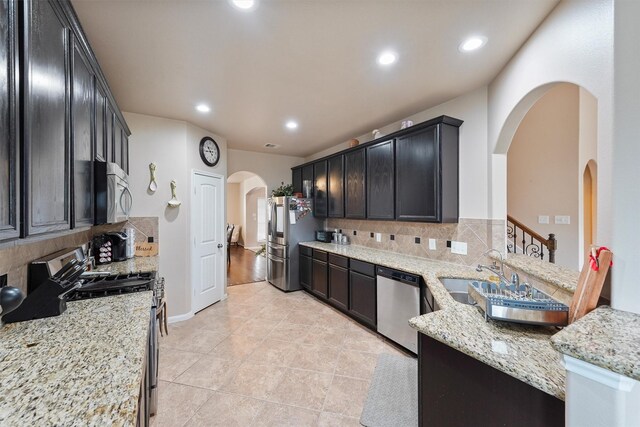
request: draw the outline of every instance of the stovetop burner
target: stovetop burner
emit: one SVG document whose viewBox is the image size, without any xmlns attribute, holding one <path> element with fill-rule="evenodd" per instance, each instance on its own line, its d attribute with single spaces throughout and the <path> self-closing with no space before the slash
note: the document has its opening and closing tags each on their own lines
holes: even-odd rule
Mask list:
<svg viewBox="0 0 640 427">
<path fill-rule="evenodd" d="M 68 296 L 67 300 L 71 301 L 130 293 L 155 290 L 156 272 L 143 273 L 121 274 L 102 277 L 96 277 L 83 279 L 83 285 L 78 289 Z"/>
</svg>

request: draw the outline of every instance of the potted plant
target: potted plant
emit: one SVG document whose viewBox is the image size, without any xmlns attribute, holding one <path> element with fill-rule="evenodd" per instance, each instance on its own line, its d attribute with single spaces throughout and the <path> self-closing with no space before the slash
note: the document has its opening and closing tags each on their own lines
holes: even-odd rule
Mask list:
<svg viewBox="0 0 640 427">
<path fill-rule="evenodd" d="M 286 184 L 285 186 L 284 182 L 281 182 L 282 185 L 272 190 L 272 197 L 292 196 L 293 194 L 293 185 L 291 184 Z"/>
</svg>

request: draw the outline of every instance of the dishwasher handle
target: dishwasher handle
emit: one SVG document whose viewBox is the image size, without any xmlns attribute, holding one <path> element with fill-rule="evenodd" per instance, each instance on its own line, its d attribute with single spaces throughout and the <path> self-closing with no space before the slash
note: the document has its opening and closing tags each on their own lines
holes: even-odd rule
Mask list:
<svg viewBox="0 0 640 427">
<path fill-rule="evenodd" d="M 377 275 L 383 277 L 410 285 L 418 287 L 420 286 L 420 277 L 415 275 L 392 269 L 378 266 L 377 269 Z"/>
</svg>

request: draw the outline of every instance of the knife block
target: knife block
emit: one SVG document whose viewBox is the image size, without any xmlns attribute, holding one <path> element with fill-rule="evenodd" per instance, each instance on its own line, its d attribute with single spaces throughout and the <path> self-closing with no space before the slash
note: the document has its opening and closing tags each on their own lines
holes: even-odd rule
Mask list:
<svg viewBox="0 0 640 427">
<path fill-rule="evenodd" d="M 51 279 L 47 279 L 24 299 L 21 305 L 1 318 L 4 323 L 12 323 L 57 316 L 63 313 L 67 308 L 65 299 L 60 297 L 68 288 L 64 288 L 59 282 Z"/>
</svg>

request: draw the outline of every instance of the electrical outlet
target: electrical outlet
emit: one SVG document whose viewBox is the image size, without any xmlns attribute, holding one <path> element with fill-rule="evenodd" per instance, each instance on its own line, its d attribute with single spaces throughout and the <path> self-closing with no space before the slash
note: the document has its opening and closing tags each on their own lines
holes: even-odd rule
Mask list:
<svg viewBox="0 0 640 427">
<path fill-rule="evenodd" d="M 549 216 L 547 215 L 539 215 L 538 218 L 538 224 L 549 224 Z"/>
<path fill-rule="evenodd" d="M 432 250 L 436 250 L 436 239 L 430 238 L 429 239 L 429 249 Z"/>
<path fill-rule="evenodd" d="M 376 242 L 382 242 L 382 237 L 381 233 L 375 233 L 375 236 Z"/>
<path fill-rule="evenodd" d="M 452 241 L 451 244 L 451 253 L 453 253 L 463 255 L 467 255 L 467 244 L 466 242 L 462 242 Z"/>
<path fill-rule="evenodd" d="M 555 224 L 562 225 L 569 225 L 570 223 L 570 216 L 566 215 L 556 215 L 554 219 Z"/>
</svg>

